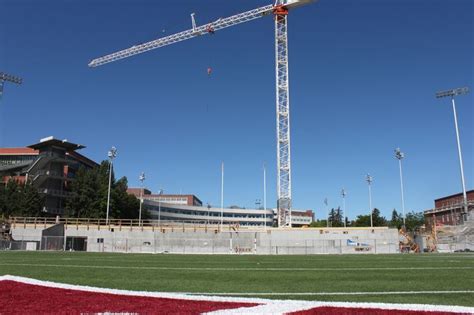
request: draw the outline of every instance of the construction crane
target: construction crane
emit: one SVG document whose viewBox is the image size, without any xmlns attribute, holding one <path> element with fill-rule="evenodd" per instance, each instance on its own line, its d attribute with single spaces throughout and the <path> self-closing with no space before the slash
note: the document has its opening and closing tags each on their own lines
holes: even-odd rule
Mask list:
<svg viewBox="0 0 474 315">
<path fill-rule="evenodd" d="M 22 79 L 18 77 L 4 73 L 5 72 L 0 72 L 0 99 L 2 98 L 3 92 L 4 82 L 11 82 L 16 84 L 20 84 L 22 83 Z"/>
<path fill-rule="evenodd" d="M 288 59 L 288 45 L 287 18 L 289 10 L 318 0 L 276 0 L 275 4 L 268 5 L 225 18 L 220 19 L 198 27 L 195 20 L 195 13 L 191 14 L 192 25 L 191 29 L 124 49 L 93 60 L 89 63 L 89 67 L 96 67 L 155 49 L 207 34 L 213 34 L 219 30 L 239 24 L 257 19 L 267 15 L 275 15 L 275 41 L 276 63 L 276 92 L 277 134 L 277 170 L 278 174 L 277 183 L 277 189 L 278 227 L 291 227 L 291 208 L 292 204 L 291 183 L 290 125 Z"/>
</svg>

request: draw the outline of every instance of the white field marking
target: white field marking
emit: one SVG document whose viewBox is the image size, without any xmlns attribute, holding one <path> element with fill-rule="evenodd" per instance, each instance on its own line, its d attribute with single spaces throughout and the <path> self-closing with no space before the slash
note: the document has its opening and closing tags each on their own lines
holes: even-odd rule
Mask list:
<svg viewBox="0 0 474 315">
<path fill-rule="evenodd" d="M 86 286 L 65 284 L 39 280 L 16 276 L 5 275 L 0 277 L 0 282 L 7 280 L 34 285 L 44 286 L 54 288 L 65 289 L 130 296 L 138 296 L 200 301 L 226 302 L 249 303 L 258 303 L 258 306 L 216 311 L 206 314 L 219 315 L 244 314 L 282 314 L 310 309 L 318 307 L 367 308 L 398 310 L 429 311 L 433 311 L 455 313 L 474 314 L 474 307 L 453 306 L 441 305 L 406 304 L 373 303 L 339 302 L 322 302 L 308 301 L 286 300 L 274 300 L 255 298 L 208 296 L 197 296 L 178 293 L 135 291 L 112 289 L 108 289 Z"/>
<path fill-rule="evenodd" d="M 80 265 L 56 264 L 43 264 L 11 263 L 0 263 L 0 266 L 22 266 L 45 267 L 77 268 L 108 269 L 125 269 L 148 270 L 185 270 L 208 271 L 373 271 L 396 270 L 465 270 L 474 269 L 474 266 L 444 267 L 427 267 L 429 266 L 421 267 L 359 267 L 323 268 L 279 268 L 271 267 L 255 268 L 249 267 L 250 268 L 217 267 L 163 267 L 129 266 Z"/>
<path fill-rule="evenodd" d="M 259 292 L 247 293 L 249 292 L 239 293 L 234 292 L 230 293 L 210 292 L 207 293 L 203 292 L 196 293 L 188 292 L 182 292 L 182 294 L 192 295 L 217 296 L 339 296 L 362 295 L 402 295 L 425 294 L 431 294 L 429 295 L 438 294 L 474 294 L 474 290 L 442 290 L 440 291 L 377 291 L 355 292 Z"/>
</svg>

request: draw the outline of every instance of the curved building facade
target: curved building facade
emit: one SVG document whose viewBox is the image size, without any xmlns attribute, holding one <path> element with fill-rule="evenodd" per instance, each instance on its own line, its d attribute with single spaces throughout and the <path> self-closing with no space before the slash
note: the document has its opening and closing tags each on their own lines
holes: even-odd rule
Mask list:
<svg viewBox="0 0 474 315">
<path fill-rule="evenodd" d="M 273 226 L 274 214 L 272 209 L 262 210 L 264 209 L 242 209 L 224 208 L 224 209 L 208 206 L 201 206 L 174 204 L 144 199 L 143 204 L 149 212 L 154 220 L 181 222 L 197 222 L 213 224 L 218 224 L 222 223 L 228 225 L 253 226 Z"/>
</svg>

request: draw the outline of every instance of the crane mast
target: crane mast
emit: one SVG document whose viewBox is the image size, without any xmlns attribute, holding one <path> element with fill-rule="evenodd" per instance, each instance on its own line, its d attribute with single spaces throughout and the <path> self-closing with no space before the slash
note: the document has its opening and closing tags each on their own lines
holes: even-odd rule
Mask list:
<svg viewBox="0 0 474 315">
<path fill-rule="evenodd" d="M 138 45 L 94 59 L 89 63 L 89 67 L 96 67 L 102 65 L 165 46 L 203 35 L 212 34 L 216 31 L 272 14 L 275 16 L 275 46 L 276 68 L 276 109 L 277 139 L 277 171 L 278 175 L 277 186 L 277 214 L 279 227 L 291 227 L 291 209 L 292 205 L 291 184 L 290 120 L 289 83 L 288 58 L 288 41 L 287 24 L 288 10 L 297 7 L 313 2 L 318 0 L 276 0 L 275 4 L 265 6 L 225 18 L 220 18 L 213 22 L 200 26 L 196 25 L 194 12 L 191 14 L 192 22 L 192 28 L 181 32 Z"/>
</svg>

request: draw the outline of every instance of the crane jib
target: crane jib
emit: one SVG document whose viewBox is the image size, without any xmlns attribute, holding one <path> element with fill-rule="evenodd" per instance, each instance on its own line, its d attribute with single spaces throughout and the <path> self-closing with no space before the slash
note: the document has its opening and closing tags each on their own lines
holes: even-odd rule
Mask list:
<svg viewBox="0 0 474 315">
<path fill-rule="evenodd" d="M 195 28 L 187 30 L 171 35 L 148 42 L 136 45 L 126 49 L 92 60 L 89 64 L 89 67 L 96 67 L 108 63 L 129 57 L 155 49 L 182 41 L 202 35 L 209 34 L 211 29 L 212 32 L 232 26 L 253 20 L 272 13 L 274 8 L 273 4 L 265 6 L 225 18 L 220 18 L 217 20 Z"/>
</svg>

